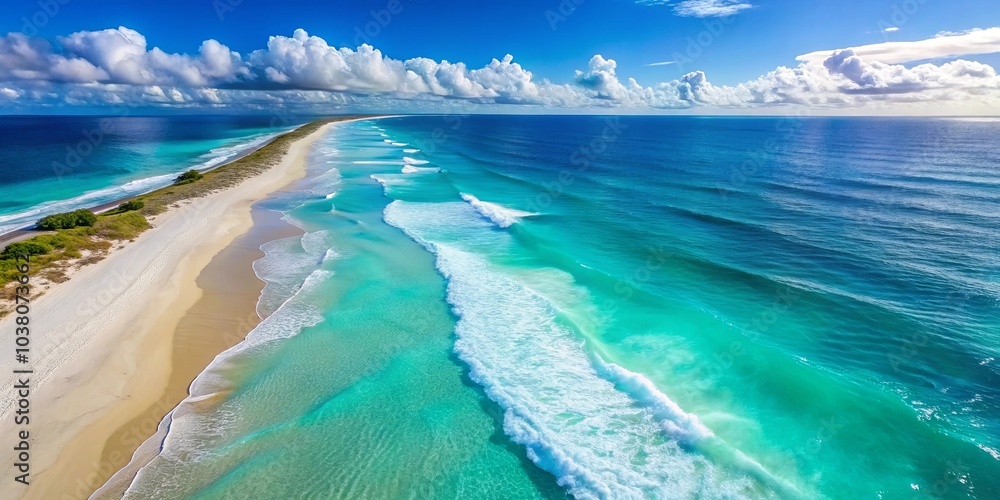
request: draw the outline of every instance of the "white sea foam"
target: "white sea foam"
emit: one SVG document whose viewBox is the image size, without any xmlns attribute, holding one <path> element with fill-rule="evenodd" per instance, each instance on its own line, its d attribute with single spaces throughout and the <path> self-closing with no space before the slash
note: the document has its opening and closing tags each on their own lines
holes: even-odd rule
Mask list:
<svg viewBox="0 0 1000 500">
<path fill-rule="evenodd" d="M 394 142 L 392 142 L 391 145 L 399 147 L 404 147 L 409 145 L 408 143 Z"/>
<path fill-rule="evenodd" d="M 40 204 L 25 211 L 8 215 L 0 216 L 0 235 L 23 227 L 33 225 L 42 217 L 56 213 L 64 212 L 86 207 L 90 207 L 118 199 L 142 194 L 171 184 L 178 174 L 174 173 L 165 175 L 156 176 L 129 182 L 123 185 L 92 191 L 71 199 L 46 202 Z"/>
<path fill-rule="evenodd" d="M 322 254 L 330 247 L 330 239 L 331 233 L 327 230 L 320 230 L 322 231 L 308 232 L 301 237 L 301 246 L 308 255 L 315 256 Z"/>
<path fill-rule="evenodd" d="M 316 301 L 311 297 L 319 286 L 333 276 L 333 272 L 317 268 L 324 262 L 339 257 L 337 251 L 329 247 L 329 233 L 325 230 L 270 242 L 262 246 L 266 256 L 254 263 L 254 271 L 266 282 L 265 294 L 270 286 L 270 294 L 281 301 L 274 310 L 238 344 L 218 355 L 192 383 L 189 389 L 190 395 L 164 418 L 160 430 L 165 435 L 160 447 L 160 452 L 151 462 L 141 469 L 130 486 L 125 498 L 146 497 L 151 493 L 140 489 L 149 485 L 160 487 L 173 481 L 173 467 L 208 459 L 226 438 L 226 433 L 240 418 L 238 412 L 224 405 L 207 414 L 189 409 L 191 405 L 232 389 L 232 383 L 224 373 L 243 352 L 259 348 L 271 342 L 292 337 L 304 330 L 323 321 L 322 311 L 313 305 Z M 147 474 L 157 478 L 146 481 L 138 480 Z M 259 309 L 265 301 L 263 294 Z"/>
<path fill-rule="evenodd" d="M 342 183 L 342 177 L 340 171 L 334 167 L 322 173 L 314 176 L 309 179 L 309 185 L 308 192 L 318 196 L 326 196 L 332 192 L 336 192 L 336 188 Z"/>
<path fill-rule="evenodd" d="M 439 172 L 439 169 L 435 167 L 417 167 L 410 165 L 405 165 L 400 171 L 405 174 L 422 173 L 432 173 Z"/>
<path fill-rule="evenodd" d="M 413 148 L 406 148 L 408 149 L 403 149 L 403 152 L 409 154 L 419 153 L 420 151 L 419 149 Z"/>
<path fill-rule="evenodd" d="M 368 176 L 383 186 L 384 189 L 392 186 L 409 184 L 409 180 L 402 176 L 393 174 L 373 174 Z"/>
<path fill-rule="evenodd" d="M 530 459 L 555 477 L 576 498 L 639 498 L 744 497 L 754 492 L 748 478 L 719 467 L 697 452 L 686 451 L 680 444 L 697 442 L 712 433 L 670 400 L 643 377 L 607 363 L 595 363 L 580 337 L 558 312 L 559 307 L 486 258 L 463 248 L 467 246 L 494 248 L 499 252 L 512 242 L 509 234 L 494 231 L 465 203 L 418 203 L 394 201 L 385 209 L 384 218 L 436 254 L 437 267 L 448 281 L 447 298 L 457 316 L 455 351 L 470 368 L 470 376 L 504 411 L 504 432 L 524 447 Z M 553 270 L 551 287 L 574 288 L 571 275 Z"/>
<path fill-rule="evenodd" d="M 202 156 L 203 160 L 192 168 L 200 170 L 212 168 L 228 161 L 252 149 L 260 147 L 285 131 L 258 136 L 241 143 L 228 146 L 224 146 L 212 149 L 206 154 Z"/>
<path fill-rule="evenodd" d="M 674 401 L 658 390 L 652 382 L 643 375 L 627 370 L 616 364 L 606 362 L 595 356 L 593 362 L 598 373 L 604 378 L 615 384 L 619 389 L 629 394 L 637 401 L 653 411 L 654 416 L 659 420 L 665 433 L 671 437 L 687 444 L 694 444 L 704 439 L 715 436 L 712 432 L 700 422 L 696 416 L 684 412 Z"/>
<path fill-rule="evenodd" d="M 336 259 L 340 256 L 339 252 L 331 248 L 327 250 L 324 254 L 322 261 L 324 263 Z"/>
<path fill-rule="evenodd" d="M 406 163 L 396 160 L 358 160 L 356 161 L 352 161 L 352 164 L 365 165 L 403 165 Z"/>
<path fill-rule="evenodd" d="M 265 284 L 258 301 L 257 312 L 259 316 L 266 317 L 273 313 L 278 307 L 296 293 L 307 276 L 318 267 L 325 258 L 325 254 L 330 246 L 328 242 L 328 233 L 321 231 L 272 241 L 260 246 L 265 255 L 252 264 L 254 272 Z"/>
<path fill-rule="evenodd" d="M 478 213 L 487 218 L 501 228 L 507 228 L 516 223 L 523 217 L 532 216 L 537 214 L 529 212 L 508 208 L 498 204 L 482 201 L 472 195 L 464 193 L 460 193 L 462 199 L 469 203 Z"/>
<path fill-rule="evenodd" d="M 429 163 L 429 161 L 416 159 L 406 156 L 404 156 L 403 159 L 404 163 L 414 165 L 423 165 Z"/>
<path fill-rule="evenodd" d="M 324 270 L 315 270 L 306 278 L 299 291 L 249 333 L 244 341 L 218 355 L 209 365 L 191 384 L 189 390 L 190 395 L 168 414 L 161 424 L 161 431 L 166 431 L 158 454 L 145 466 L 140 469 L 123 498 L 148 498 L 156 493 L 143 489 L 148 487 L 177 489 L 178 480 L 174 468 L 209 459 L 216 453 L 215 449 L 226 440 L 226 434 L 240 418 L 238 409 L 223 405 L 206 414 L 192 409 L 198 402 L 232 389 L 232 384 L 223 373 L 242 352 L 258 348 L 268 343 L 297 335 L 304 329 L 318 324 L 323 321 L 322 313 L 307 300 L 300 300 L 301 294 L 308 294 L 334 274 Z M 170 429 L 162 429 L 167 424 Z"/>
</svg>

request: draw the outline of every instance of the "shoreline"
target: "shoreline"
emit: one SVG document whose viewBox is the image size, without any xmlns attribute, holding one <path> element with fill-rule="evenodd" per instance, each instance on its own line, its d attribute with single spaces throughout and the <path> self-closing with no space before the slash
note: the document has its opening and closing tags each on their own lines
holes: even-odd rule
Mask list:
<svg viewBox="0 0 1000 500">
<path fill-rule="evenodd" d="M 100 461 L 107 464 L 117 458 L 118 466 L 113 475 L 94 488 L 93 498 L 120 498 L 134 478 L 137 468 L 132 467 L 134 461 L 141 466 L 154 457 L 156 453 L 145 453 L 139 447 L 155 434 L 160 423 L 175 407 L 189 395 L 190 384 L 221 353 L 242 341 L 249 332 L 263 320 L 257 313 L 257 304 L 265 283 L 252 271 L 252 263 L 265 255 L 260 246 L 276 239 L 303 235 L 303 231 L 283 220 L 284 214 L 254 205 L 252 209 L 252 227 L 213 258 L 197 277 L 196 284 L 203 292 L 200 298 L 182 317 L 175 332 L 175 342 L 173 348 L 173 368 L 168 386 L 155 404 L 150 406 L 138 417 L 116 431 L 105 444 Z M 136 443 L 137 431 L 145 435 Z"/>
<path fill-rule="evenodd" d="M 233 280 L 251 288 L 222 301 L 240 310 L 235 316 L 228 305 L 214 319 L 231 321 L 230 334 L 210 345 L 197 342 L 217 324 L 202 317 L 201 325 L 190 316 L 203 301 L 219 300 L 226 293 L 206 283 L 212 271 L 210 265 L 217 260 L 229 279 L 237 268 L 260 257 L 260 248 L 233 247 L 264 217 L 251 208 L 254 204 L 305 176 L 308 147 L 338 122 L 354 120 L 340 120 L 326 124 L 289 145 L 279 164 L 228 189 L 190 200 L 154 218 L 154 227 L 98 263 L 82 268 L 69 282 L 52 287 L 34 307 L 32 322 L 37 330 L 55 332 L 50 338 L 37 340 L 31 403 L 38 413 L 32 416 L 32 485 L 24 489 L 13 481 L 13 468 L 5 469 L 3 490 L 10 490 L 11 498 L 85 498 L 131 460 L 133 452 L 153 433 L 164 416 L 186 396 L 189 383 L 229 344 L 237 344 L 257 324 L 256 305 L 262 283 L 247 265 L 248 280 Z M 9 408 L 0 408 L 0 432 L 14 433 Z M 199 352 L 201 359 L 185 364 L 182 352 Z M 235 303 L 247 301 L 246 308 Z M 12 450 L 4 451 L 12 459 Z"/>
<path fill-rule="evenodd" d="M 231 158 L 217 165 L 197 171 L 204 173 L 220 168 L 244 158 L 268 146 L 280 136 L 294 131 L 311 122 L 308 122 L 292 127 L 285 131 L 278 133 L 263 143 L 244 149 Z M 37 226 L 25 226 L 0 234 L 0 251 L 9 244 L 52 232 L 34 228 Z M 79 207 L 89 210 L 95 214 L 99 214 L 116 208 L 122 203 L 164 188 L 160 187 L 145 192 L 111 200 L 101 204 L 88 207 Z M 38 216 L 39 220 L 45 216 Z"/>
</svg>

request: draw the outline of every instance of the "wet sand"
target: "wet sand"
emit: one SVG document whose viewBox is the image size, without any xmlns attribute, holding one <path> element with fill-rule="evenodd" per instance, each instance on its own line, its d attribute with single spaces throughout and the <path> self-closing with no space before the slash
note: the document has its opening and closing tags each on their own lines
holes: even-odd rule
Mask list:
<svg viewBox="0 0 1000 500">
<path fill-rule="evenodd" d="M 55 287 L 33 306 L 32 325 L 46 336 L 37 339 L 33 397 L 31 429 L 33 440 L 31 485 L 24 488 L 13 481 L 13 468 L 4 468 L 0 492 L 1 498 L 86 498 L 130 460 L 137 447 L 156 430 L 164 415 L 186 396 L 188 385 L 217 354 L 242 340 L 259 321 L 254 310 L 263 283 L 254 276 L 250 263 L 261 256 L 260 243 L 296 233 L 296 229 L 276 219 L 279 215 L 251 209 L 253 204 L 304 176 L 308 146 L 331 126 L 327 125 L 293 144 L 279 165 L 228 190 L 188 202 L 152 220 L 155 227 L 99 263 L 84 268 L 70 281 Z M 10 406 L 0 407 L 0 433 L 15 433 Z M 13 462 L 12 450 L 0 450 L 0 459 Z M 0 322 L 5 328 L 9 318 Z"/>
</svg>

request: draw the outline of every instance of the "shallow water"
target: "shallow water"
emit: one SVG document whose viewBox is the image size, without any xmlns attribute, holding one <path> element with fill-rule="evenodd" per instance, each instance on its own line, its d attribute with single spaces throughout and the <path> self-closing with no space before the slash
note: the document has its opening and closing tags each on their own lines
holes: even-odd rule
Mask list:
<svg viewBox="0 0 1000 500">
<path fill-rule="evenodd" d="M 222 404 L 176 410 L 161 455 L 142 471 L 129 491 L 132 497 L 280 497 L 304 492 L 335 497 L 721 497 L 991 497 L 1000 495 L 1000 379 L 995 361 L 1000 333 L 1000 224 L 995 123 L 920 119 L 653 118 L 448 116 L 395 118 L 338 125 L 311 150 L 308 178 L 266 205 L 282 212 L 307 234 L 270 243 L 254 269 L 268 283 L 257 310 L 270 315 L 243 344 L 221 356 L 193 385 L 195 397 L 224 392 Z"/>
</svg>

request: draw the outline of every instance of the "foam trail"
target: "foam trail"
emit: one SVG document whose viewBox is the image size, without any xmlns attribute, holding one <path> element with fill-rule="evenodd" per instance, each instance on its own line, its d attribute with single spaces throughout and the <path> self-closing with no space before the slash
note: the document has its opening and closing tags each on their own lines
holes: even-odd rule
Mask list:
<svg viewBox="0 0 1000 500">
<path fill-rule="evenodd" d="M 423 172 L 426 173 L 430 173 L 439 172 L 440 169 L 433 167 L 429 167 L 423 168 L 410 165 L 405 165 L 401 170 L 402 173 L 407 174 L 419 173 Z"/>
<path fill-rule="evenodd" d="M 245 142 L 228 146 L 224 146 L 213 149 L 203 156 L 209 158 L 192 167 L 198 170 L 203 170 L 215 167 L 232 159 L 250 150 L 262 146 L 279 135 L 293 128 L 289 128 L 280 132 L 265 134 L 255 137 Z"/>
<path fill-rule="evenodd" d="M 326 242 L 326 232 L 320 232 L 285 238 L 266 243 L 260 247 L 265 256 L 252 263 L 253 271 L 265 284 L 257 304 L 257 312 L 260 317 L 266 317 L 273 313 L 283 303 L 297 292 L 306 278 L 324 259 L 324 254 L 329 246 Z"/>
<path fill-rule="evenodd" d="M 481 255 L 462 249 L 464 240 L 477 248 L 502 248 L 512 243 L 509 233 L 493 231 L 468 203 L 422 203 L 394 201 L 385 208 L 384 221 L 401 229 L 436 255 L 436 266 L 448 282 L 447 298 L 457 316 L 455 351 L 470 370 L 470 376 L 504 411 L 504 433 L 524 447 L 530 460 L 551 473 L 576 498 L 739 498 L 762 493 L 747 477 L 720 467 L 699 454 L 683 450 L 680 443 L 695 443 L 712 433 L 654 388 L 622 370 L 606 367 L 603 374 L 593 362 L 580 339 L 559 314 L 559 307 Z M 574 296 L 572 276 L 548 269 L 548 286 L 563 291 L 559 296 Z M 620 378 L 617 383 L 604 378 L 612 372 Z M 664 429 L 670 429 L 675 439 L 664 439 Z M 636 393 L 620 390 L 627 385 Z"/>
<path fill-rule="evenodd" d="M 403 149 L 403 152 L 409 154 L 419 153 L 420 151 L 419 149 L 411 148 L 406 148 L 408 149 Z"/>
<path fill-rule="evenodd" d="M 394 146 L 401 147 L 408 146 L 409 144 L 408 143 L 393 142 L 390 144 Z"/>
<path fill-rule="evenodd" d="M 365 165 L 403 165 L 406 163 L 395 160 L 357 160 L 352 162 L 352 164 Z"/>
<path fill-rule="evenodd" d="M 671 437 L 687 444 L 692 444 L 714 436 L 714 433 L 702 424 L 696 416 L 684 412 L 674 401 L 658 390 L 652 382 L 643 375 L 627 370 L 616 364 L 603 361 L 595 355 L 592 359 L 598 374 L 632 396 L 638 402 L 651 409 L 656 417 L 660 422 L 665 433 Z"/>
<path fill-rule="evenodd" d="M 520 218 L 529 216 L 538 215 L 534 213 L 508 208 L 498 204 L 482 201 L 472 195 L 464 193 L 460 193 L 462 199 L 469 203 L 476 211 L 502 228 L 507 228 L 520 221 Z"/>
<path fill-rule="evenodd" d="M 160 446 L 160 453 L 138 471 L 123 498 L 146 498 L 155 497 L 155 491 L 149 491 L 144 488 L 159 488 L 177 481 L 174 468 L 205 460 L 210 460 L 215 447 L 212 443 L 225 441 L 227 431 L 239 417 L 239 409 L 221 408 L 206 415 L 195 410 L 199 402 L 215 397 L 231 389 L 231 384 L 221 372 L 242 352 L 259 347 L 267 343 L 297 335 L 304 329 L 319 324 L 323 319 L 321 312 L 299 297 L 310 292 L 334 273 L 323 270 L 316 270 L 308 276 L 299 291 L 249 333 L 244 341 L 218 355 L 192 383 L 189 389 L 189 395 L 163 419 L 170 424 Z"/>
<path fill-rule="evenodd" d="M 312 178 L 308 192 L 317 196 L 322 196 L 326 197 L 331 193 L 335 193 L 337 187 L 341 184 L 342 178 L 339 169 L 332 168 Z"/>
<path fill-rule="evenodd" d="M 410 164 L 413 165 L 423 165 L 429 163 L 429 161 L 416 159 L 406 156 L 404 156 L 403 159 L 404 163 Z"/>
</svg>

